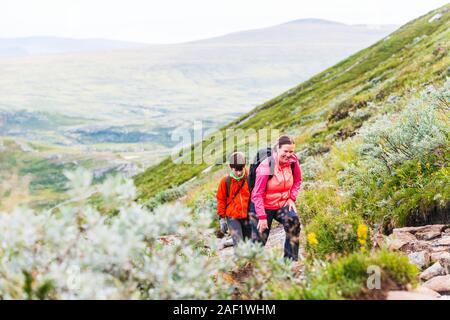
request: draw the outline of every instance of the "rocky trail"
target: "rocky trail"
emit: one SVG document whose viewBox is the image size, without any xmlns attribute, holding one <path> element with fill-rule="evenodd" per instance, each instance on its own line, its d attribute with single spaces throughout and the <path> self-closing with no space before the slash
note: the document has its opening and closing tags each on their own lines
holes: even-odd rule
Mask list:
<svg viewBox="0 0 450 320">
<path fill-rule="evenodd" d="M 394 229 L 392 235 L 380 237 L 377 241 L 377 246 L 387 246 L 390 250 L 402 252 L 407 255 L 411 263 L 416 265 L 421 271 L 419 276 L 420 282 L 416 288 L 412 288 L 408 291 L 402 291 L 398 290 L 388 291 L 385 297 L 389 300 L 432 300 L 437 299 L 450 300 L 450 225 L 437 224 L 417 227 L 407 227 Z M 282 250 L 285 238 L 285 234 L 282 225 L 276 225 L 271 231 L 265 250 L 269 250 L 273 248 L 278 248 Z M 224 259 L 233 257 L 233 249 L 232 244 L 229 240 L 228 246 L 223 246 L 224 239 L 222 242 L 222 249 L 219 250 L 219 258 Z"/>
<path fill-rule="evenodd" d="M 439 224 L 416 227 L 407 227 L 394 229 L 391 235 L 382 240 L 382 244 L 386 244 L 390 250 L 402 252 L 408 255 L 410 262 L 416 265 L 421 270 L 420 277 L 420 285 L 414 291 L 408 292 L 393 292 L 387 297 L 393 299 L 422 299 L 426 298 L 433 299 L 450 299 L 450 225 Z"/>
<path fill-rule="evenodd" d="M 285 233 L 282 225 L 277 225 L 272 228 L 264 250 L 270 250 L 276 247 L 282 249 L 284 245 L 285 237 Z M 231 239 L 225 238 L 227 239 L 220 240 L 222 249 L 219 250 L 219 254 L 221 258 L 225 258 L 233 256 L 234 251 Z"/>
</svg>

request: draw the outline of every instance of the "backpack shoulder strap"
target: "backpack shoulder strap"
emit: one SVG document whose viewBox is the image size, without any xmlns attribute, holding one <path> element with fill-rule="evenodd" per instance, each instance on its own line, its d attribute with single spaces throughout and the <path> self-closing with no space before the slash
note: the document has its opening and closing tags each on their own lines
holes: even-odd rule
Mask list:
<svg viewBox="0 0 450 320">
<path fill-rule="evenodd" d="M 272 179 L 274 175 L 275 169 L 275 162 L 273 156 L 270 156 L 267 158 L 269 163 L 270 175 L 268 177 L 268 181 Z M 265 189 L 266 191 L 267 189 L 267 183 Z"/>
<path fill-rule="evenodd" d="M 231 184 L 231 178 L 229 174 L 226 178 L 226 184 L 227 198 L 229 197 Z"/>
<path fill-rule="evenodd" d="M 270 171 L 271 174 L 274 173 L 275 167 L 275 160 L 273 156 L 269 156 L 271 157 L 268 157 L 268 159 Z"/>
<path fill-rule="evenodd" d="M 228 201 L 229 195 L 229 188 L 227 191 L 227 200 L 226 209 L 231 204 L 242 189 L 243 187 L 247 182 L 248 181 L 244 178 L 243 177 L 242 181 L 230 201 Z M 230 182 L 231 184 L 231 180 L 230 178 Z"/>
<path fill-rule="evenodd" d="M 271 157 L 268 157 L 269 167 L 270 171 L 269 180 L 273 177 L 275 170 L 275 162 L 273 156 L 269 156 Z"/>
<path fill-rule="evenodd" d="M 268 161 L 269 161 L 270 170 L 269 181 L 272 178 L 274 174 L 274 170 L 275 164 L 273 160 L 273 157 L 271 156 Z M 295 162 L 292 162 L 290 165 L 292 173 L 293 176 L 294 174 Z"/>
</svg>

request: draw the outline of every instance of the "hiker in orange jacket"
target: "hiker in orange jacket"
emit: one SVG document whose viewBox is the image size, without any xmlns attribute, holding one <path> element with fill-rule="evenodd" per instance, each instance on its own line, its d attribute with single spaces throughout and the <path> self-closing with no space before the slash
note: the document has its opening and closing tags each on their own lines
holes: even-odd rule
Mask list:
<svg viewBox="0 0 450 320">
<path fill-rule="evenodd" d="M 233 245 L 236 246 L 239 242 L 251 238 L 251 229 L 248 218 L 248 208 L 250 196 L 247 180 L 247 172 L 245 167 L 246 161 L 245 155 L 241 152 L 234 152 L 229 159 L 229 165 L 231 170 L 229 174 L 223 177 L 220 181 L 216 195 L 217 201 L 218 214 L 221 219 L 221 225 L 226 222 L 230 231 L 233 241 Z"/>
</svg>

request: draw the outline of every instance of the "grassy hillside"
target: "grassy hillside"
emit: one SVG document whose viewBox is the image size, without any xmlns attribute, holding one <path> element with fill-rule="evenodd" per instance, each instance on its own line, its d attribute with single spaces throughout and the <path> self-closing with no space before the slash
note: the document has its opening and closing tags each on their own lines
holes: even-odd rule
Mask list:
<svg viewBox="0 0 450 320">
<path fill-rule="evenodd" d="M 34 208 L 48 208 L 68 198 L 67 189 L 68 178 L 64 175 L 65 170 L 72 171 L 80 166 L 94 172 L 94 183 L 102 182 L 109 175 L 120 171 L 126 174 L 135 168 L 133 162 L 123 158 L 118 154 L 103 151 L 85 152 L 79 149 L 42 144 L 25 140 L 0 137 L 0 210 L 7 210 L 13 208 L 17 205 L 27 205 Z"/>
<path fill-rule="evenodd" d="M 254 109 L 221 129 L 277 129 L 294 136 L 299 157 L 305 169 L 305 184 L 300 196 L 302 214 L 306 217 L 311 217 L 320 212 L 326 212 L 332 209 L 343 210 L 343 203 L 351 200 L 340 195 L 347 191 L 338 180 L 339 172 L 356 162 L 362 157 L 351 147 L 358 144 L 358 133 L 363 124 L 375 121 L 381 114 L 397 114 L 420 92 L 432 86 L 439 87 L 443 85 L 449 74 L 450 12 L 450 5 L 446 5 L 406 24 L 389 36 L 308 80 Z M 216 165 L 210 168 L 208 164 L 178 164 L 169 158 L 152 167 L 134 178 L 142 201 L 169 201 L 187 193 L 187 200 L 194 204 L 211 198 L 216 186 L 215 179 L 223 173 L 224 165 Z M 314 176 L 309 169 L 312 161 L 322 164 L 322 171 Z M 334 208 L 319 207 L 323 201 L 334 201 Z M 308 193 L 308 185 L 322 184 L 320 192 L 312 187 L 313 192 Z M 358 204 L 353 203 L 345 206 L 345 211 L 350 210 L 357 211 Z M 410 212 L 419 202 L 414 202 L 410 207 L 401 209 Z M 202 144 L 204 148 L 216 142 L 204 140 Z M 245 146 L 245 141 L 239 141 L 241 150 Z M 380 195 L 381 199 L 371 199 L 375 201 L 383 200 L 385 195 Z M 407 223 L 403 220 L 392 223 Z M 360 212 L 355 221 L 362 217 Z M 444 157 L 444 166 L 448 163 Z M 194 157 L 188 154 L 184 157 Z"/>
</svg>

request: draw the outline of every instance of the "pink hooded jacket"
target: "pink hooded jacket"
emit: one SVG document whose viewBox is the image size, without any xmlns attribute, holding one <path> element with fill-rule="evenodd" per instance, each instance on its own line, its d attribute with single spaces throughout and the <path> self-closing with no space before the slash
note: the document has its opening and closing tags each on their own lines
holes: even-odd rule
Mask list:
<svg viewBox="0 0 450 320">
<path fill-rule="evenodd" d="M 296 155 L 294 154 L 287 163 L 282 166 L 279 163 L 277 154 L 274 153 L 275 164 L 273 177 L 269 180 L 270 170 L 268 158 L 261 162 L 256 171 L 256 178 L 255 185 L 252 192 L 251 199 L 255 207 L 256 214 L 259 219 L 263 220 L 267 218 L 265 211 L 265 209 L 276 210 L 281 208 L 286 204 L 288 199 L 292 199 L 295 203 L 299 191 L 302 180 L 301 171 Z M 295 163 L 293 172 L 292 173 L 291 166 L 292 161 Z"/>
</svg>

